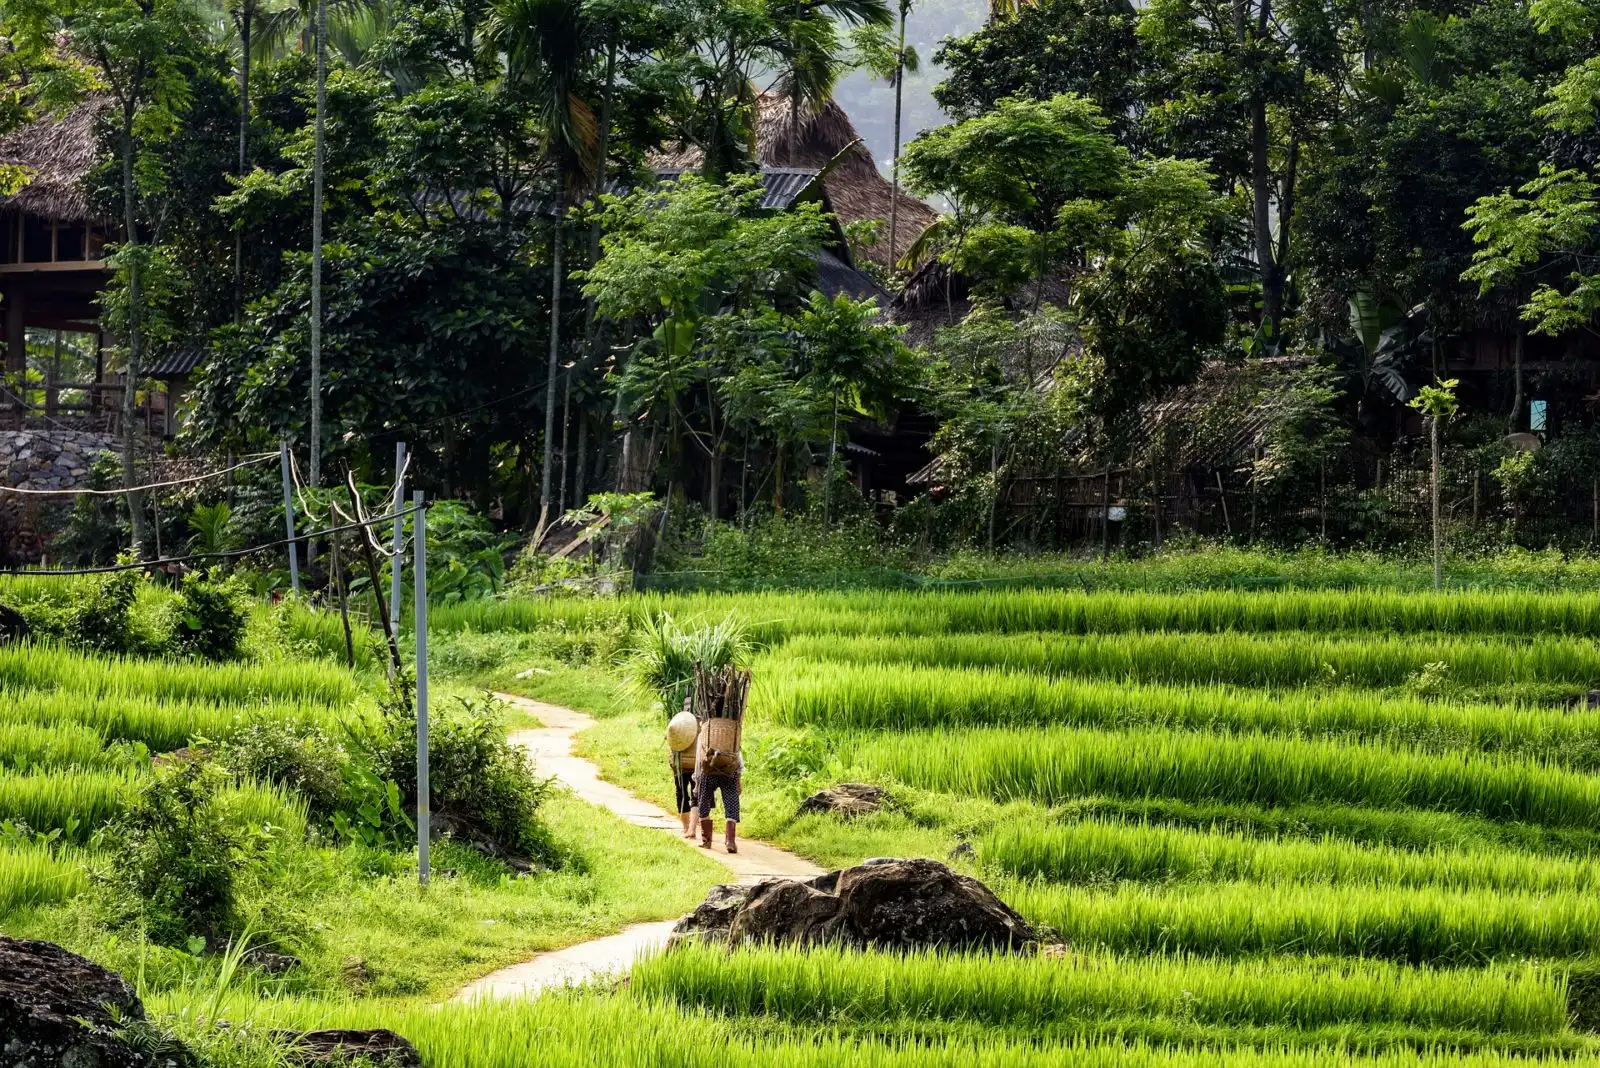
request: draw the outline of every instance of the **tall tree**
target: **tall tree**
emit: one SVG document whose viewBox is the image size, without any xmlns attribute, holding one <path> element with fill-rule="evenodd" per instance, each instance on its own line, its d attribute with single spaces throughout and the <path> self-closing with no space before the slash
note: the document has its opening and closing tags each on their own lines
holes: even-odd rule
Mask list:
<svg viewBox="0 0 1600 1068">
<path fill-rule="evenodd" d="M 590 184 L 597 170 L 595 155 L 598 134 L 594 112 L 581 96 L 597 42 L 580 0 L 500 0 L 494 10 L 489 37 L 504 58 L 506 77 L 523 86 L 530 95 L 543 126 L 547 156 L 553 173 L 552 266 L 545 419 L 539 515 L 534 540 L 540 538 L 551 516 L 556 402 L 561 366 L 561 324 L 565 243 L 565 218 L 575 195 Z"/>
<path fill-rule="evenodd" d="M 137 388 L 144 364 L 146 275 L 153 263 L 153 250 L 142 239 L 141 183 L 160 180 L 160 176 L 140 170 L 141 135 L 169 130 L 188 92 L 189 49 L 203 39 L 204 24 L 189 0 L 12 0 L 6 8 L 7 22 L 31 50 L 61 49 L 84 60 L 92 69 L 96 86 L 114 101 L 122 199 L 123 239 L 112 259 L 125 290 L 124 386 L 121 406 L 122 466 L 136 551 L 147 557 L 151 548 L 142 495 L 133 491 L 138 482 L 135 460 Z"/>
</svg>

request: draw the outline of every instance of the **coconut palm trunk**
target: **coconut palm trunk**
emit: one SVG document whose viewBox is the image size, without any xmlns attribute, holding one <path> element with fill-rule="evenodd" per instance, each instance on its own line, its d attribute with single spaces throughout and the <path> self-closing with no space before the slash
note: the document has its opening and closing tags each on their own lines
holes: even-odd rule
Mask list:
<svg viewBox="0 0 1600 1068">
<path fill-rule="evenodd" d="M 566 210 L 565 187 L 563 183 L 557 202 L 553 241 L 550 325 L 550 340 L 547 371 L 545 429 L 543 449 L 539 519 L 535 530 L 534 545 L 539 543 L 550 520 L 557 383 L 559 376 L 560 322 L 564 260 L 563 221 Z"/>
<path fill-rule="evenodd" d="M 237 176 L 242 180 L 246 172 L 247 160 L 249 113 L 250 60 L 252 36 L 253 11 L 250 0 L 240 8 L 238 19 L 241 47 L 239 74 L 240 118 L 239 122 Z M 234 259 L 235 317 L 242 315 L 243 295 L 243 229 L 235 229 Z"/>
<path fill-rule="evenodd" d="M 308 482 L 312 488 L 320 487 L 322 428 L 322 289 L 325 156 L 325 136 L 327 64 L 327 0 L 317 0 L 315 27 L 316 69 L 316 110 L 314 140 L 311 299 L 310 346 L 310 399 L 311 407 Z"/>
<path fill-rule="evenodd" d="M 897 240 L 898 220 L 899 167 L 903 105 L 903 85 L 905 74 L 905 36 L 906 20 L 910 5 L 908 0 L 902 0 L 899 4 L 898 35 L 895 76 L 895 106 L 893 124 L 892 174 L 888 248 L 891 270 L 899 260 Z"/>
<path fill-rule="evenodd" d="M 128 250 L 128 322 L 127 355 L 121 417 L 123 478 L 136 554 L 142 559 L 147 558 L 149 531 L 146 523 L 143 494 L 133 491 L 138 482 L 135 467 L 135 437 L 136 390 L 142 364 L 143 332 L 141 319 L 142 305 L 142 284 L 137 219 L 138 213 L 134 171 L 134 143 L 135 97 L 130 94 L 123 102 L 121 140 L 121 159 L 125 236 L 125 245 Z"/>
</svg>

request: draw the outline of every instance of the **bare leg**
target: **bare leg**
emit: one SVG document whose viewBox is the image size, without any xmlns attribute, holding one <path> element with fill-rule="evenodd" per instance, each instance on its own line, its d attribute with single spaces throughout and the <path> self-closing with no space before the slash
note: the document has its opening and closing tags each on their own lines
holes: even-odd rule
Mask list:
<svg viewBox="0 0 1600 1068">
<path fill-rule="evenodd" d="M 686 839 L 691 839 L 695 837 L 695 831 L 693 826 L 690 812 L 687 811 L 679 813 L 680 820 L 682 827 L 682 836 Z"/>
</svg>

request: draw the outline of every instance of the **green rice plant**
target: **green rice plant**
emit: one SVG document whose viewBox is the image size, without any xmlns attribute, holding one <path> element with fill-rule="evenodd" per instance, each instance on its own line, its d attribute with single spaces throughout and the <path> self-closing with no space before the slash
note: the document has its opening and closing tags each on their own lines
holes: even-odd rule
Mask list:
<svg viewBox="0 0 1600 1068">
<path fill-rule="evenodd" d="M 0 772 L 0 821 L 17 821 L 37 832 L 62 831 L 64 837 L 76 842 L 86 841 L 92 832 L 124 808 L 138 777 L 130 770 L 112 771 L 72 770 L 68 771 L 17 773 Z"/>
<path fill-rule="evenodd" d="M 1405 1049 L 1365 1057 L 1340 1046 L 1301 1048 L 1200 1045 L 1188 1048 L 1111 1037 L 1049 1043 L 991 1034 L 961 1034 L 939 1044 L 842 1036 L 825 1030 L 781 1031 L 742 1028 L 721 1017 L 685 1010 L 673 1003 L 586 993 L 435 1006 L 418 1002 L 382 1003 L 353 999 L 325 1002 L 278 998 L 255 1002 L 229 995 L 217 1009 L 237 1033 L 258 1033 L 273 1028 L 388 1027 L 414 1041 L 428 1068 L 526 1068 L 534 1051 L 540 1068 L 658 1068 L 715 1063 L 720 1068 L 1027 1068 L 1534 1068 L 1539 1062 L 1503 1052 Z M 204 991 L 147 1001 L 170 1019 L 193 1020 L 202 1015 Z M 1561 1061 L 1562 1068 L 1595 1068 L 1600 1055 L 1581 1053 Z"/>
<path fill-rule="evenodd" d="M 1248 959 L 1232 961 L 1175 957 L 1130 958 L 1101 953 L 1072 954 L 1060 959 L 981 954 L 879 953 L 820 947 L 729 951 L 690 944 L 636 963 L 630 980 L 633 993 L 735 1016 L 770 1015 L 805 1023 L 883 1022 L 906 1018 L 967 1021 L 996 1026 L 1040 1027 L 1115 1015 L 1182 1018 L 1206 1025 L 1283 1025 L 1309 1029 L 1340 1024 L 1394 1024 L 1418 1027 L 1554 1035 L 1567 1027 L 1567 994 L 1564 979 L 1546 970 L 1527 966 L 1471 971 L 1403 968 L 1378 962 Z"/>
<path fill-rule="evenodd" d="M 511 599 L 441 607 L 429 620 L 442 630 L 542 629 L 559 625 L 583 630 L 666 611 L 678 616 L 722 617 L 733 611 L 749 625 L 753 640 L 770 645 L 799 634 L 879 635 L 883 636 L 1044 632 L 1103 634 L 1154 631 L 1199 632 L 1325 632 L 1424 633 L 1600 636 L 1600 601 L 1588 594 L 1508 591 L 1404 592 L 1383 590 L 1135 592 L 1098 593 L 1064 590 L 1015 590 L 970 592 L 869 590 L 794 593 L 634 595 L 607 602 Z"/>
<path fill-rule="evenodd" d="M 111 762 L 111 755 L 105 750 L 105 740 L 95 730 L 80 725 L 66 724 L 50 727 L 24 723 L 0 723 L 0 767 L 14 770 L 88 768 Z"/>
<path fill-rule="evenodd" d="M 742 664 L 749 658 L 750 646 L 743 624 L 731 613 L 716 624 L 684 625 L 666 613 L 640 620 L 626 668 L 637 689 L 646 697 L 656 699 L 670 716 L 681 709 L 694 679 L 696 666 L 713 669 Z"/>
<path fill-rule="evenodd" d="M 1532 891 L 1594 891 L 1600 887 L 1600 862 L 1579 858 L 1530 856 L 1524 853 L 1436 845 L 1424 852 L 1358 845 L 1342 839 L 1258 838 L 1220 830 L 1197 830 L 1087 819 L 1067 824 L 1010 824 L 994 829 L 980 840 L 979 856 L 987 864 L 1014 876 L 1060 882 L 1095 883 L 1123 880 L 1146 882 L 1248 882 L 1420 887 Z"/>
<path fill-rule="evenodd" d="M 0 688 L 62 690 L 88 698 L 143 697 L 165 701 L 204 701 L 242 706 L 270 701 L 298 701 L 331 708 L 346 706 L 356 700 L 361 691 L 353 675 L 344 668 L 328 664 L 301 661 L 267 665 L 242 663 L 212 664 L 136 660 L 93 656 L 47 645 L 0 646 Z"/>
<path fill-rule="evenodd" d="M 305 837 L 309 821 L 308 805 L 306 799 L 288 788 L 269 783 L 246 782 L 223 790 L 217 799 L 229 823 L 238 827 L 266 830 L 289 841 L 299 841 Z"/>
<path fill-rule="evenodd" d="M 1007 902 L 1032 921 L 1050 926 L 1052 933 L 1073 946 L 1130 954 L 1169 953 L 1227 956 L 1259 954 L 1343 955 L 1439 966 L 1467 966 L 1526 958 L 1571 959 L 1589 955 L 1600 942 L 1600 899 L 1590 892 L 1508 893 L 1420 888 L 1333 886 L 1265 886 L 1246 882 L 1160 888 L 1128 882 L 1111 891 L 1037 883 L 1020 883 L 1001 891 Z"/>
<path fill-rule="evenodd" d="M 1016 672 L 1172 683 L 1221 683 L 1257 687 L 1292 687 L 1330 682 L 1356 686 L 1399 686 L 1432 663 L 1447 663 L 1451 681 L 1465 686 L 1539 682 L 1585 685 L 1600 677 L 1600 648 L 1591 640 L 1557 636 L 1521 641 L 1500 637 L 1437 635 L 1422 636 L 1371 634 L 1333 637 L 1315 634 L 1247 634 L 1137 633 L 1070 637 L 1054 634 L 953 634 L 915 638 L 804 636 L 789 640 L 783 651 L 796 658 L 855 664 L 900 664 L 944 668 L 999 668 Z"/>
<path fill-rule="evenodd" d="M 67 725 L 77 724 L 95 731 L 110 741 L 141 742 L 156 754 L 177 749 L 197 738 L 221 740 L 259 720 L 298 723 L 327 718 L 326 710 L 314 704 L 280 703 L 240 706 L 189 700 L 165 700 L 141 696 L 120 696 L 88 698 L 68 690 L 15 690 L 0 688 L 0 724 Z"/>
<path fill-rule="evenodd" d="M 1494 704 L 1445 703 L 1341 689 L 1271 692 L 1219 686 L 1175 687 L 1074 679 L 1054 679 L 997 670 L 921 669 L 899 665 L 797 664 L 775 659 L 759 676 L 755 707 L 785 725 L 898 730 L 984 726 L 1076 726 L 1105 728 L 1161 726 L 1333 737 L 1354 736 L 1440 751 L 1470 749 L 1552 757 L 1575 767 L 1600 768 L 1600 721 L 1588 716 Z"/>
<path fill-rule="evenodd" d="M 1588 828 L 1555 828 L 1438 811 L 1415 809 L 1378 809 L 1345 804 L 1315 803 L 1273 807 L 1251 804 L 1161 798 L 1094 795 L 1077 798 L 1051 808 L 1051 818 L 1061 822 L 1094 820 L 1204 831 L 1224 831 L 1257 838 L 1333 838 L 1350 843 L 1427 854 L 1448 844 L 1460 849 L 1484 852 L 1505 850 L 1566 859 L 1600 854 L 1600 830 Z"/>
<path fill-rule="evenodd" d="M 0 919 L 18 909 L 53 904 L 74 896 L 88 886 L 85 871 L 76 857 L 66 852 L 54 852 L 44 844 L 0 844 Z"/>
<path fill-rule="evenodd" d="M 1278 806 L 1323 802 L 1385 807 L 1419 807 L 1563 827 L 1593 827 L 1600 818 L 1600 780 L 1545 764 L 1474 754 L 1450 756 L 1384 748 L 1371 744 L 1247 734 L 1227 735 L 1148 730 L 1118 732 L 1053 729 L 1031 730 L 986 729 L 860 737 L 856 742 L 856 762 L 918 787 L 967 794 L 1055 803 L 1095 794 L 1129 797 L 1158 797 Z"/>
</svg>

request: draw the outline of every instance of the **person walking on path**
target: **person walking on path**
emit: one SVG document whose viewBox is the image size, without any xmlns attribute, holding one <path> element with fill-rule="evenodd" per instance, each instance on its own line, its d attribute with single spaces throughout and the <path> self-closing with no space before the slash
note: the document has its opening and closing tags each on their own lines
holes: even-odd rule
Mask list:
<svg viewBox="0 0 1600 1068">
<path fill-rule="evenodd" d="M 704 739 L 708 732 L 702 731 L 697 750 L 694 788 L 701 835 L 700 848 L 711 849 L 713 838 L 713 821 L 710 815 L 714 796 L 720 792 L 725 820 L 725 849 L 730 854 L 737 854 L 737 827 L 740 817 L 740 795 L 744 765 L 742 749 L 734 749 L 730 770 L 712 771 L 705 752 Z"/>
<path fill-rule="evenodd" d="M 686 693 L 681 712 L 670 721 L 667 730 L 669 765 L 673 777 L 676 809 L 682 826 L 682 838 L 693 841 L 696 833 L 690 814 L 695 808 L 695 778 L 698 750 L 699 724 L 691 708 L 691 699 Z"/>
<path fill-rule="evenodd" d="M 700 728 L 696 744 L 695 790 L 701 833 L 701 848 L 710 849 L 712 844 L 712 822 L 710 814 L 716 794 L 720 793 L 725 817 L 725 847 L 729 854 L 737 854 L 737 826 L 740 816 L 740 795 L 744 765 L 742 750 L 742 725 L 751 672 L 732 667 L 725 667 L 710 671 L 697 664 L 691 699 Z"/>
</svg>

